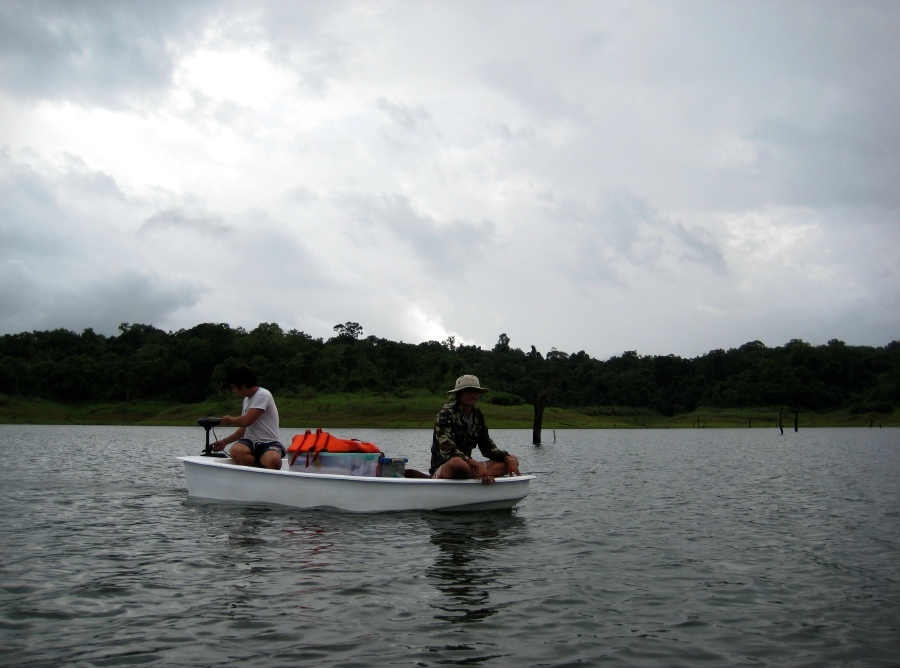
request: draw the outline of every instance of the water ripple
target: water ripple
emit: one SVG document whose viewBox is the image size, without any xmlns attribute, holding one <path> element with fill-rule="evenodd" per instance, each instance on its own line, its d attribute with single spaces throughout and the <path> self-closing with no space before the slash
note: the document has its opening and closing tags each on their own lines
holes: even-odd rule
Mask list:
<svg viewBox="0 0 900 668">
<path fill-rule="evenodd" d="M 22 666 L 297 666 L 448 665 L 551 666 L 895 665 L 899 663 L 900 592 L 897 538 L 900 533 L 900 450 L 891 430 L 810 430 L 784 437 L 766 430 L 559 431 L 557 444 L 533 449 L 529 432 L 497 430 L 495 437 L 521 457 L 523 469 L 541 472 L 531 494 L 515 512 L 448 515 L 413 513 L 367 516 L 187 500 L 178 455 L 198 452 L 202 432 L 178 428 L 2 426 L 0 435 L 6 466 L 1 472 L 0 664 Z M 347 436 L 376 441 L 392 453 L 409 456 L 412 467 L 427 468 L 428 432 L 348 430 Z M 17 458 L 23 448 L 40 454 Z"/>
</svg>

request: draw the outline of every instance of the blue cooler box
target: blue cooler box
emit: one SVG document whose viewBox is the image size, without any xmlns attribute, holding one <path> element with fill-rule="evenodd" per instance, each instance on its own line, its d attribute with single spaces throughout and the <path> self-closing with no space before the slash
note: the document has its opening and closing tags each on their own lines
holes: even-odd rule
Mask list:
<svg viewBox="0 0 900 668">
<path fill-rule="evenodd" d="M 401 478 L 405 477 L 405 466 L 408 458 L 398 458 L 380 457 L 379 464 L 378 477 L 390 477 Z"/>
</svg>

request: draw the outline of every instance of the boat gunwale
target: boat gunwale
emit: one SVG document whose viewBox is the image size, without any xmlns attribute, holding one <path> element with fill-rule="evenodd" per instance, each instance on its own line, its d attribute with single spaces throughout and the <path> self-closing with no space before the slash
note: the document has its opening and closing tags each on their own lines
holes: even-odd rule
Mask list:
<svg viewBox="0 0 900 668">
<path fill-rule="evenodd" d="M 180 462 L 231 470 L 241 473 L 276 475 L 285 475 L 291 477 L 321 479 L 344 480 L 354 482 L 400 484 L 475 484 L 479 485 L 483 484 L 480 480 L 472 479 L 448 479 L 364 476 L 347 475 L 323 473 L 310 473 L 285 469 L 277 470 L 243 466 L 236 464 L 231 458 L 211 458 L 201 455 L 187 455 L 176 457 Z M 537 479 L 533 474 L 524 474 L 517 476 L 503 476 L 495 478 L 494 484 L 514 484 Z"/>
</svg>

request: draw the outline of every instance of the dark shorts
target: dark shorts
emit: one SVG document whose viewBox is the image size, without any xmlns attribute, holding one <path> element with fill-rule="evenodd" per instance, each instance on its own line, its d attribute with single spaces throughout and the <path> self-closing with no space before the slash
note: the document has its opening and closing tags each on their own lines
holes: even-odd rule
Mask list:
<svg viewBox="0 0 900 668">
<path fill-rule="evenodd" d="M 263 455 L 270 450 L 276 450 L 280 452 L 280 457 L 283 458 L 286 454 L 286 449 L 279 441 L 258 441 L 254 442 L 249 439 L 244 438 L 236 442 L 246 445 L 249 449 L 258 463 Z"/>
</svg>

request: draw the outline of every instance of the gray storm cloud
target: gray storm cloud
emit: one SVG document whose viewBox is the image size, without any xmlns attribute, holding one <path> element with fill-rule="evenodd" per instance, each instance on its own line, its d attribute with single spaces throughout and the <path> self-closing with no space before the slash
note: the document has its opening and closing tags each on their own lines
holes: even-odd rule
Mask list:
<svg viewBox="0 0 900 668">
<path fill-rule="evenodd" d="M 121 322 L 138 322 L 172 330 L 212 321 L 247 327 L 270 321 L 328 338 L 336 322 L 359 321 L 371 335 L 406 341 L 455 339 L 490 347 L 502 331 L 519 347 L 587 352 L 601 358 L 627 351 L 691 356 L 756 340 L 775 346 L 793 339 L 883 345 L 900 336 L 900 198 L 900 91 L 892 84 L 900 50 L 900 7 L 884 2 L 564 2 L 428 3 L 187 1 L 114 3 L 0 0 L 0 329 L 4 333 L 61 327 L 114 333 Z"/>
</svg>

